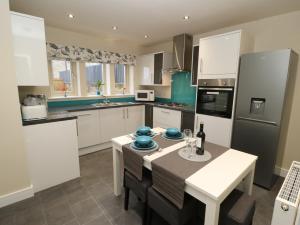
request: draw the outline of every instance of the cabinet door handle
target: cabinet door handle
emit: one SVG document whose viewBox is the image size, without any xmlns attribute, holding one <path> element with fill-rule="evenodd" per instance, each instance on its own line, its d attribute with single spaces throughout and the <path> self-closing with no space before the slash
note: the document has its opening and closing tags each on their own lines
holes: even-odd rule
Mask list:
<svg viewBox="0 0 300 225">
<path fill-rule="evenodd" d="M 82 117 L 91 116 L 93 114 L 80 114 L 82 115 L 77 115 L 77 117 Z"/>
<path fill-rule="evenodd" d="M 200 59 L 200 73 L 204 72 L 203 71 L 203 61 L 201 57 Z"/>
<path fill-rule="evenodd" d="M 123 113 L 123 119 L 125 119 L 125 111 L 126 110 L 122 109 Z"/>
<path fill-rule="evenodd" d="M 162 113 L 170 114 L 170 112 L 161 110 Z"/>
<path fill-rule="evenodd" d="M 77 138 L 79 136 L 78 129 L 78 121 L 76 119 L 76 128 Z"/>
<path fill-rule="evenodd" d="M 129 119 L 129 111 L 127 107 L 127 119 Z"/>
</svg>

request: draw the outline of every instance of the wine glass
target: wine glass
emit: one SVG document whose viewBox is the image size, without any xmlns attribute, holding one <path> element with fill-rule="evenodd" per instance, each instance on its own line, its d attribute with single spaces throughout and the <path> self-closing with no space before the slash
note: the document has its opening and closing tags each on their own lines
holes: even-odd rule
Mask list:
<svg viewBox="0 0 300 225">
<path fill-rule="evenodd" d="M 186 147 L 184 151 L 185 152 L 187 152 L 188 146 L 189 148 L 190 141 L 192 137 L 192 133 L 191 129 L 184 129 L 183 133 L 184 135 L 184 139 L 186 142 Z"/>
</svg>

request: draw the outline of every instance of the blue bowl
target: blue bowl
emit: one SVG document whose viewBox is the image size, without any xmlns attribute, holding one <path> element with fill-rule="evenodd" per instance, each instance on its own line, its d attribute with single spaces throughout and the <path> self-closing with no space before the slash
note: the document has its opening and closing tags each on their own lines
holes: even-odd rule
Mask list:
<svg viewBox="0 0 300 225">
<path fill-rule="evenodd" d="M 136 133 L 139 135 L 149 135 L 151 132 L 151 128 L 146 126 L 145 126 L 138 128 L 138 129 Z"/>
<path fill-rule="evenodd" d="M 138 138 L 137 136 L 134 144 L 138 147 L 149 147 L 153 145 L 153 141 L 151 137 L 147 136 L 138 136 Z"/>
<path fill-rule="evenodd" d="M 167 128 L 166 131 L 166 135 L 170 137 L 176 137 L 180 136 L 181 132 L 180 133 L 179 129 L 175 128 Z"/>
</svg>

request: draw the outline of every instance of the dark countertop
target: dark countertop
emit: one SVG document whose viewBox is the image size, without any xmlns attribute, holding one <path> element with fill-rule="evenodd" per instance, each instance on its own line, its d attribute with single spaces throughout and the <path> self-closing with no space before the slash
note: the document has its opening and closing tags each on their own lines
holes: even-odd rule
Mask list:
<svg viewBox="0 0 300 225">
<path fill-rule="evenodd" d="M 23 125 L 24 126 L 40 124 L 55 122 L 57 122 L 61 121 L 77 119 L 77 116 L 75 116 L 67 112 L 62 111 L 60 112 L 52 113 L 48 113 L 48 118 L 46 119 L 37 120 L 25 121 L 24 120 L 22 121 Z"/>
<path fill-rule="evenodd" d="M 111 102 L 113 103 L 104 104 L 100 104 L 72 106 L 64 107 L 50 108 L 48 111 L 48 117 L 47 119 L 37 120 L 27 121 L 23 121 L 23 126 L 24 126 L 47 123 L 51 122 L 55 122 L 74 119 L 78 118 L 71 113 L 74 112 L 92 110 L 97 110 L 109 108 L 113 108 L 126 107 L 141 105 L 150 105 L 156 107 L 164 108 L 174 110 L 193 113 L 195 112 L 195 110 L 194 106 L 187 105 L 185 106 L 172 106 L 161 103 L 155 102 L 125 102 L 117 103 Z"/>
<path fill-rule="evenodd" d="M 179 111 L 186 112 L 194 113 L 195 111 L 195 106 L 191 105 L 179 106 L 173 106 L 165 105 L 161 103 L 154 102 L 152 103 L 144 103 L 150 105 L 151 105 L 155 107 L 165 108 L 168 109 L 175 110 Z"/>
</svg>

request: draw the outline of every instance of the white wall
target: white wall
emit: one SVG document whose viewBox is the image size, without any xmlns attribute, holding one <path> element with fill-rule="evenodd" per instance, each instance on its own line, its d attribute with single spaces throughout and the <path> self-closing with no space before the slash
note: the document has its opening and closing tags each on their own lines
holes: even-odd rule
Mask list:
<svg viewBox="0 0 300 225">
<path fill-rule="evenodd" d="M 1 104 L 0 115 L 0 189 L 0 208 L 6 200 L 10 198 L 9 194 L 20 190 L 26 188 L 31 185 L 28 173 L 26 152 L 21 121 L 18 93 L 16 82 L 15 69 L 13 57 L 12 35 L 11 30 L 9 7 L 9 0 L 0 0 L 0 26 L 1 30 L 0 39 L 0 75 L 1 79 L 0 86 L 0 100 Z"/>
</svg>

